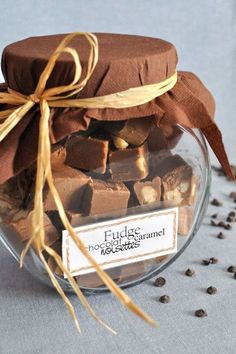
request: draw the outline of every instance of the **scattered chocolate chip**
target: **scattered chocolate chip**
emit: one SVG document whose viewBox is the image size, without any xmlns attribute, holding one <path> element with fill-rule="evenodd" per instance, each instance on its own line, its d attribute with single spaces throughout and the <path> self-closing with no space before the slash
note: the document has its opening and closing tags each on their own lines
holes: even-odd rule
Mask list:
<svg viewBox="0 0 236 354">
<path fill-rule="evenodd" d="M 211 225 L 214 226 L 218 226 L 218 222 L 217 224 L 214 220 L 211 220 Z"/>
<path fill-rule="evenodd" d="M 228 216 L 226 220 L 227 222 L 231 223 L 235 221 L 235 218 L 234 217 Z"/>
<path fill-rule="evenodd" d="M 218 232 L 217 238 L 221 239 L 225 239 L 225 235 L 221 232 L 219 234 Z"/>
<path fill-rule="evenodd" d="M 189 268 L 185 271 L 185 275 L 191 277 L 195 275 L 196 274 L 195 271 Z"/>
<path fill-rule="evenodd" d="M 223 227 L 227 226 L 226 225 L 224 221 L 219 221 L 221 222 L 218 222 L 217 226 Z"/>
<path fill-rule="evenodd" d="M 223 205 L 222 202 L 221 203 L 218 199 L 214 198 L 210 203 L 212 204 L 210 205 L 218 206 L 222 206 Z"/>
<path fill-rule="evenodd" d="M 159 299 L 160 302 L 165 304 L 170 302 L 170 297 L 167 295 L 162 295 Z"/>
<path fill-rule="evenodd" d="M 236 271 L 236 266 L 231 266 L 229 267 L 228 267 L 227 271 L 231 273 L 235 273 Z"/>
<path fill-rule="evenodd" d="M 218 216 L 218 214 L 213 214 L 211 217 L 211 218 L 216 219 Z"/>
<path fill-rule="evenodd" d="M 232 226 L 230 224 L 226 224 L 224 227 L 224 229 L 228 230 L 232 229 Z"/>
<path fill-rule="evenodd" d="M 234 279 L 236 279 L 236 271 L 234 274 Z"/>
<path fill-rule="evenodd" d="M 218 259 L 215 257 L 211 257 L 210 259 L 210 263 L 213 264 L 214 264 L 218 263 Z"/>
<path fill-rule="evenodd" d="M 214 264 L 218 263 L 218 259 L 214 257 L 212 257 L 208 259 L 204 259 L 202 260 L 202 264 L 208 266 L 206 265 Z"/>
<path fill-rule="evenodd" d="M 195 316 L 198 317 L 206 317 L 207 316 L 207 312 L 203 309 L 199 309 L 195 311 Z"/>
<path fill-rule="evenodd" d="M 211 295 L 212 295 L 216 294 L 218 290 L 217 289 L 216 287 L 212 286 L 211 286 L 207 288 L 207 293 Z"/>
<path fill-rule="evenodd" d="M 203 259 L 202 262 L 202 264 L 207 266 L 211 264 L 211 261 L 208 259 Z"/>
<path fill-rule="evenodd" d="M 235 218 L 236 216 L 236 212 L 232 211 L 230 213 L 229 211 L 228 217 L 231 217 Z"/>
<path fill-rule="evenodd" d="M 234 191 L 232 191 L 229 195 L 230 198 L 235 199 L 236 199 L 236 192 Z"/>
<path fill-rule="evenodd" d="M 228 223 L 224 223 L 226 222 L 222 221 L 217 222 L 211 219 L 211 226 L 220 227 L 221 227 L 227 230 L 229 230 L 233 227 Z M 230 217 L 230 222 L 232 222 L 231 219 Z M 235 221 L 234 219 L 233 221 Z"/>
<path fill-rule="evenodd" d="M 157 277 L 159 278 L 156 278 L 154 282 L 154 286 L 159 287 L 161 287 L 165 285 L 166 283 L 166 282 L 165 278 L 161 277 Z"/>
</svg>

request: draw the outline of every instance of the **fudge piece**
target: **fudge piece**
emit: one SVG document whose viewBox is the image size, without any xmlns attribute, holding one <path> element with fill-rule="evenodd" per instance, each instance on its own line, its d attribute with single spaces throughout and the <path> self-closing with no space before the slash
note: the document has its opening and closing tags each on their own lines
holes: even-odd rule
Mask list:
<svg viewBox="0 0 236 354">
<path fill-rule="evenodd" d="M 17 220 L 15 220 L 9 224 L 11 228 L 13 228 L 16 232 L 19 237 L 22 241 L 26 241 L 31 237 L 32 233 L 31 224 L 31 220 L 32 212 L 30 212 L 25 218 L 21 218 L 21 217 Z M 44 220 L 45 240 L 45 244 L 49 246 L 53 244 L 56 240 L 58 240 L 60 236 L 58 232 L 51 222 L 47 215 L 44 212 Z"/>
<path fill-rule="evenodd" d="M 188 205 L 179 207 L 178 226 L 178 234 L 182 236 L 187 236 L 189 233 L 190 229 L 192 225 L 193 217 L 193 208 L 190 206 L 186 206 Z"/>
<path fill-rule="evenodd" d="M 120 282 L 131 280 L 146 273 L 147 271 L 147 261 L 140 261 L 142 262 L 138 262 L 125 265 L 121 266 Z"/>
<path fill-rule="evenodd" d="M 89 182 L 90 178 L 80 171 L 72 168 L 68 166 L 61 164 L 57 164 L 53 166 L 53 175 L 55 187 L 56 187 L 63 204 L 65 210 L 79 210 L 81 206 L 82 200 L 83 195 Z M 47 186 L 44 191 L 44 207 L 46 211 L 53 210 L 57 209 L 51 193 Z"/>
<path fill-rule="evenodd" d="M 172 126 L 161 123 L 160 127 L 156 127 L 152 129 L 147 140 L 149 151 L 158 151 L 162 149 L 173 149 L 177 144 L 182 136 L 183 132 L 176 126 Z"/>
<path fill-rule="evenodd" d="M 69 219 L 72 226 L 75 227 L 79 226 L 81 222 L 81 218 L 83 215 L 83 214 L 73 211 L 67 211 L 66 214 L 67 212 L 68 219 Z"/>
<path fill-rule="evenodd" d="M 113 181 L 130 181 L 141 180 L 147 177 L 149 169 L 148 168 L 148 152 L 147 145 L 146 143 L 141 146 L 133 148 L 129 148 L 121 150 L 117 150 L 110 152 L 109 157 L 109 165 Z"/>
<path fill-rule="evenodd" d="M 80 287 L 92 288 L 104 286 L 104 284 L 103 282 L 97 274 L 98 273 L 90 273 L 88 274 L 77 276 L 75 278 L 77 282 Z M 120 274 L 120 267 L 115 267 L 117 268 L 113 268 L 105 270 L 105 271 L 111 278 L 117 282 L 119 280 Z"/>
<path fill-rule="evenodd" d="M 135 182 L 133 186 L 134 192 L 138 200 L 140 205 L 149 204 L 157 202 L 159 202 L 161 198 L 161 180 L 159 177 L 155 177 L 152 181 L 139 182 Z"/>
<path fill-rule="evenodd" d="M 65 147 L 58 145 L 52 147 L 51 158 L 51 163 L 52 167 L 58 165 L 64 164 L 66 157 L 66 151 Z"/>
<path fill-rule="evenodd" d="M 167 139 L 166 138 L 163 131 L 158 127 L 154 127 L 156 128 L 152 129 L 149 135 L 147 140 L 148 148 L 150 152 L 154 152 L 167 149 L 168 147 Z"/>
<path fill-rule="evenodd" d="M 171 255 L 165 255 L 161 256 L 155 258 L 155 263 L 159 264 L 163 262 L 164 261 L 166 261 L 169 257 Z"/>
<path fill-rule="evenodd" d="M 191 187 L 192 171 L 192 167 L 186 163 L 186 161 L 182 159 L 179 155 L 173 155 L 165 159 L 158 165 L 157 170 L 157 174 L 162 180 L 162 189 L 163 195 L 162 197 L 164 201 L 174 201 L 178 204 L 182 202 L 189 194 Z"/>
<path fill-rule="evenodd" d="M 185 196 L 183 202 L 183 204 L 191 205 L 195 203 L 197 198 L 198 179 L 195 175 L 194 175 L 193 175 L 191 179 L 191 186 L 188 191 L 188 192 Z"/>
<path fill-rule="evenodd" d="M 76 136 L 74 135 L 69 138 L 66 145 L 66 152 L 67 154 L 65 163 L 70 166 L 76 168 L 91 171 L 97 172 L 102 174 L 106 172 L 106 166 L 108 154 L 109 146 L 109 141 L 107 140 L 99 139 L 90 137 Z"/>
<path fill-rule="evenodd" d="M 120 138 L 126 142 L 127 143 L 133 145 L 138 146 L 144 143 L 153 127 L 153 118 L 149 116 L 150 117 L 135 118 L 123 121 L 113 122 L 108 122 L 102 127 L 113 135 Z"/>
<path fill-rule="evenodd" d="M 169 125 L 161 123 L 160 126 L 166 139 L 167 144 L 167 148 L 172 149 L 177 145 L 182 136 L 183 132 L 175 125 Z"/>
<path fill-rule="evenodd" d="M 115 211 L 119 211 L 119 215 L 125 215 L 127 210 L 128 201 L 129 199 L 130 193 L 126 186 L 122 183 L 108 182 L 101 180 L 94 180 L 89 183 L 88 191 L 84 200 L 84 204 L 83 209 L 86 215 L 94 215 L 108 213 Z"/>
<path fill-rule="evenodd" d="M 170 150 L 160 150 L 158 151 L 153 152 L 155 151 L 150 152 L 149 150 L 149 176 L 152 177 L 156 176 L 158 172 L 158 166 L 162 161 L 168 157 L 173 156 L 173 155 Z"/>
<path fill-rule="evenodd" d="M 29 202 L 30 190 L 33 180 L 31 168 L 23 171 L 21 173 L 13 177 L 4 183 L 0 185 L 0 216 L 4 219 L 16 212 L 20 209 L 27 209 Z"/>
<path fill-rule="evenodd" d="M 60 218 L 59 214 L 57 210 L 51 210 L 46 212 L 52 223 L 60 233 L 64 230 L 65 230 L 65 228 Z M 82 214 L 76 211 L 66 211 L 66 215 L 69 221 L 73 227 L 79 226 L 81 220 Z"/>
</svg>

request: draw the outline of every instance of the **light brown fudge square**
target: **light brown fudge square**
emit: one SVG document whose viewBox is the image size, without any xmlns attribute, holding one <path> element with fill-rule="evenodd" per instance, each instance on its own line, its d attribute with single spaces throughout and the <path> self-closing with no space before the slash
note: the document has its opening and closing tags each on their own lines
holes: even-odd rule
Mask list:
<svg viewBox="0 0 236 354">
<path fill-rule="evenodd" d="M 109 141 L 107 140 L 99 139 L 90 137 L 76 136 L 71 136 L 68 141 L 66 145 L 67 156 L 66 159 L 66 164 L 72 167 L 84 170 L 96 172 L 102 174 L 106 172 L 107 159 L 108 155 L 109 145 Z"/>
<path fill-rule="evenodd" d="M 94 215 L 110 213 L 115 211 L 119 211 L 119 215 L 125 215 L 127 210 L 128 201 L 129 199 L 130 193 L 126 186 L 122 183 L 108 182 L 101 180 L 94 180 L 89 183 L 88 191 L 84 200 L 84 206 L 83 210 L 86 215 Z"/>
</svg>

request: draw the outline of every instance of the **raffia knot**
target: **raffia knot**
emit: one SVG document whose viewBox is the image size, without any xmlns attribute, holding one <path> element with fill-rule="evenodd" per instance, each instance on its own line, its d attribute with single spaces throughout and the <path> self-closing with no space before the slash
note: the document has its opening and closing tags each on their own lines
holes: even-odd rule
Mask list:
<svg viewBox="0 0 236 354">
<path fill-rule="evenodd" d="M 40 98 L 34 93 L 30 95 L 29 94 L 28 99 L 35 103 L 39 103 L 40 102 Z"/>
</svg>

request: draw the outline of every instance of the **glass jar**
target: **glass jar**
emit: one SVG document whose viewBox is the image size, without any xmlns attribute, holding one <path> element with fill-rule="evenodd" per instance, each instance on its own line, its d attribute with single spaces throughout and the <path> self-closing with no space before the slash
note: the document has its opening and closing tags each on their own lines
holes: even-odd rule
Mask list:
<svg viewBox="0 0 236 354">
<path fill-rule="evenodd" d="M 148 173 L 135 179 L 129 178 L 123 178 L 123 183 L 130 194 L 126 211 L 120 209 L 108 212 L 105 208 L 101 208 L 101 212 L 89 217 L 87 212 L 82 212 L 79 220 L 72 224 L 75 227 L 79 225 L 91 225 L 105 220 L 109 221 L 129 215 L 137 215 L 150 212 L 167 210 L 174 207 L 178 208 L 178 223 L 177 252 L 167 255 L 163 255 L 132 263 L 114 267 L 106 270 L 112 279 L 122 288 L 134 285 L 158 274 L 176 260 L 190 243 L 200 226 L 209 199 L 210 171 L 208 152 L 204 137 L 198 129 L 186 129 L 178 125 L 170 126 L 155 127 L 149 134 L 145 142 L 148 148 L 147 154 L 149 169 Z M 19 217 L 24 219 L 28 211 L 22 209 L 21 214 L 10 211 L 6 196 L 10 197 L 13 190 L 1 185 L 4 196 L 2 207 L 2 222 L 0 228 L 0 239 L 15 259 L 19 262 L 21 253 L 25 245 L 24 236 L 20 238 L 16 226 Z M 24 266 L 31 274 L 42 282 L 51 286 L 51 282 L 43 265 L 31 247 L 24 260 Z M 83 173 L 93 180 L 100 178 L 105 183 L 110 183 L 112 173 L 122 175 L 128 171 L 132 176 L 132 161 L 123 159 L 124 167 L 116 161 L 109 171 L 99 175 L 102 170 L 87 171 L 83 168 Z M 75 277 L 82 290 L 89 292 L 97 292 L 106 290 L 99 277 L 94 273 L 79 275 Z M 50 257 L 47 261 L 64 291 L 72 291 L 70 284 L 63 276 Z M 132 146 L 119 146 L 126 140 L 112 134 L 113 140 L 109 142 L 110 153 L 136 148 Z M 47 214 L 58 231 L 58 221 L 54 214 L 48 210 Z M 61 234 L 60 239 L 50 245 L 61 254 Z M 89 133 L 78 133 L 72 136 L 88 139 Z M 100 123 L 96 123 L 97 134 L 96 139 L 105 139 L 100 134 L 99 127 Z M 82 198 L 86 200 L 90 197 L 87 191 Z M 67 153 L 70 148 L 67 141 L 66 145 Z M 32 167 L 27 173 L 34 174 Z M 73 161 L 69 163 L 68 155 L 66 161 L 73 166 Z M 13 218 L 14 227 L 12 227 L 11 218 Z M 33 194 L 31 186 L 29 195 Z M 27 196 L 27 204 L 31 205 Z M 111 156 L 108 164 L 111 166 Z M 24 226 L 20 231 L 24 233 Z M 64 228 L 60 226 L 60 233 Z M 103 204 L 102 197 L 99 202 Z M 159 175 L 159 180 L 155 179 Z"/>
</svg>

